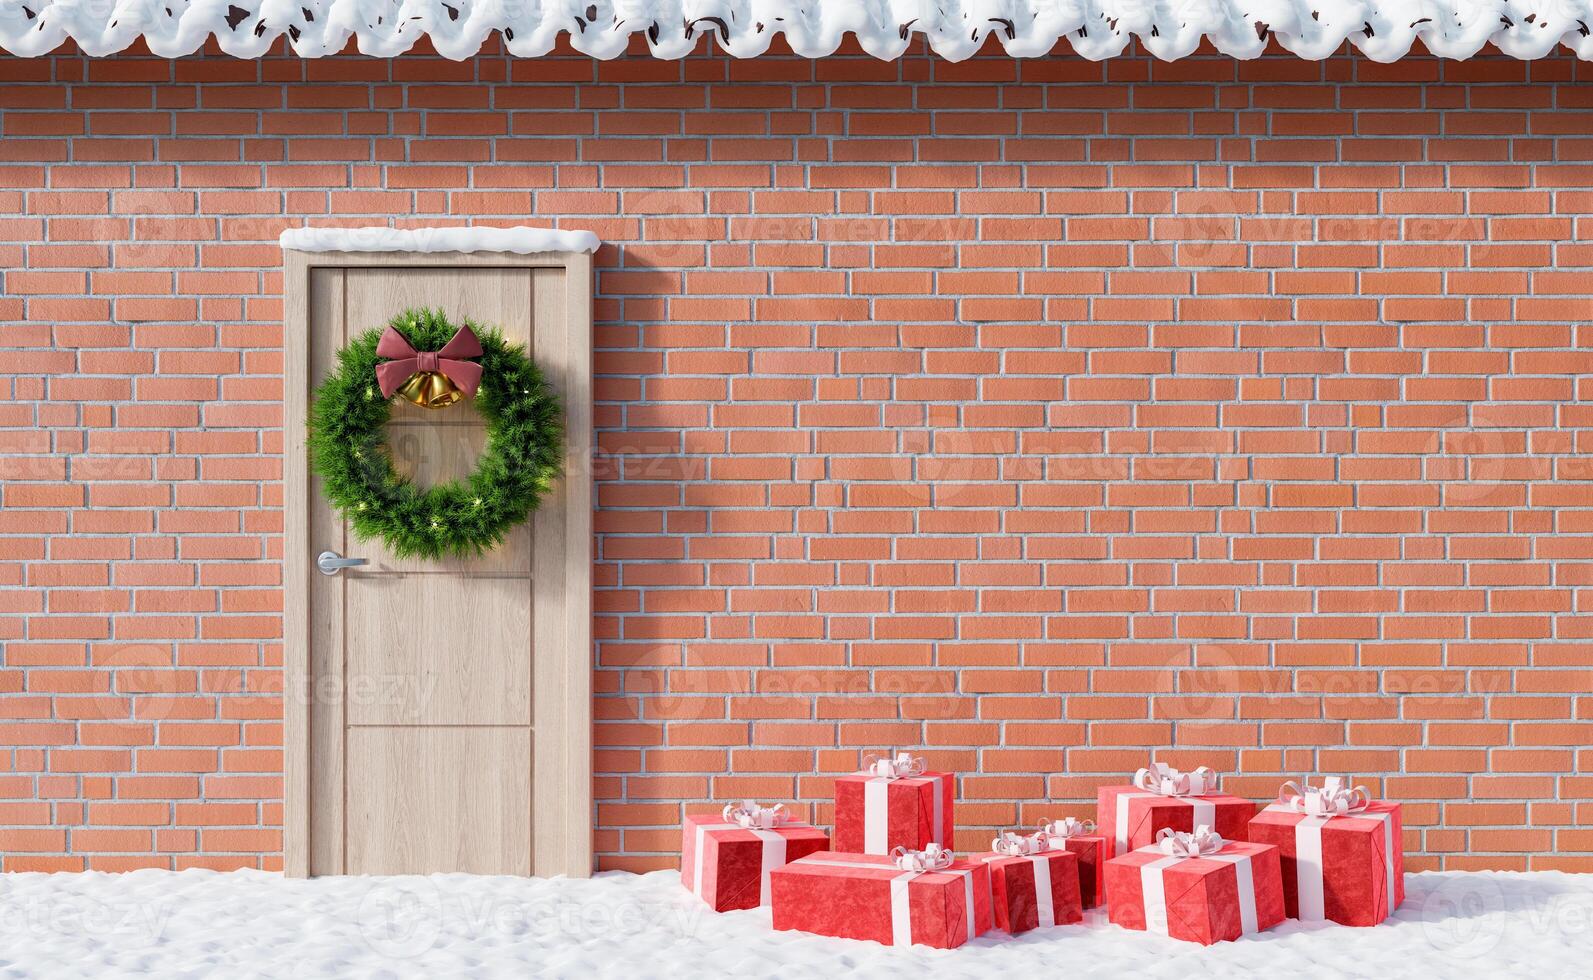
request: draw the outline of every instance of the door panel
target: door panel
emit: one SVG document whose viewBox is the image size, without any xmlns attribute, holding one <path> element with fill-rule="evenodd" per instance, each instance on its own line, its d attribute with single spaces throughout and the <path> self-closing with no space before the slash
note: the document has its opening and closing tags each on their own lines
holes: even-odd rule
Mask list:
<svg viewBox="0 0 1593 980">
<path fill-rule="evenodd" d="M 424 874 L 453 871 L 486 874 L 530 874 L 530 730 L 523 728 L 360 727 L 349 730 L 348 843 L 348 874 Z"/>
<path fill-rule="evenodd" d="M 350 725 L 415 724 L 466 724 L 529 725 L 531 673 L 530 604 L 525 581 L 512 578 L 367 573 L 347 576 L 347 668 L 349 677 L 366 679 L 364 685 L 347 690 Z"/>
</svg>

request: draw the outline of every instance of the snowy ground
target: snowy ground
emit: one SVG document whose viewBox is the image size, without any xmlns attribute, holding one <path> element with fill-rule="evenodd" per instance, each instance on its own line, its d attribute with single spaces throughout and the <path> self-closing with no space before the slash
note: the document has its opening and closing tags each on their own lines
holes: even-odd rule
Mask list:
<svg viewBox="0 0 1593 980">
<path fill-rule="evenodd" d="M 1206 948 L 1112 927 L 1097 910 L 1084 925 L 1038 930 L 1014 939 L 995 931 L 956 951 L 905 949 L 770 930 L 768 910 L 715 915 L 681 889 L 676 872 L 601 875 L 590 881 L 463 876 L 286 880 L 275 874 L 142 871 L 128 874 L 0 875 L 0 977 L 208 976 L 367 977 L 733 977 L 737 980 L 858 977 L 1095 977 L 1175 978 L 1252 975 L 1322 980 L 1339 977 L 1586 977 L 1593 957 L 1593 875 L 1428 873 L 1407 878 L 1408 898 L 1393 920 L 1377 928 L 1305 927 L 1293 921 L 1250 939 Z"/>
</svg>

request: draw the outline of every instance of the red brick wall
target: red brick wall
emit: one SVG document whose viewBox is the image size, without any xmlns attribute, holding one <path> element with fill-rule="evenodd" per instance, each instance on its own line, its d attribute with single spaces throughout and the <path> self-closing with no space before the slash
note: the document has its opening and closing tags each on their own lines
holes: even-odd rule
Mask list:
<svg viewBox="0 0 1593 980">
<path fill-rule="evenodd" d="M 0 868 L 279 865 L 281 457 L 279 229 L 304 222 L 553 221 L 603 236 L 598 285 L 597 842 L 606 867 L 669 865 L 683 801 L 824 798 L 828 779 L 871 749 L 906 745 L 959 772 L 964 848 L 1005 824 L 1071 811 L 1160 746 L 1232 772 L 1230 789 L 1265 797 L 1285 773 L 1349 770 L 1405 804 L 1412 867 L 1593 868 L 1590 671 L 1593 597 L 1593 285 L 1593 92 L 1572 60 L 1372 63 L 1360 58 L 1154 61 L 866 59 L 512 60 L 490 53 L 463 65 L 440 60 L 0 59 L 0 641 Z"/>
</svg>

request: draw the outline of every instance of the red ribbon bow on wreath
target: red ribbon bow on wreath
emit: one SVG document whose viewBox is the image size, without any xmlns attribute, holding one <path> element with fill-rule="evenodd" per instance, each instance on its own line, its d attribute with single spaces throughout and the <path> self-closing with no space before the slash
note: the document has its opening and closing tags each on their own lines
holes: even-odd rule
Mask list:
<svg viewBox="0 0 1593 980">
<path fill-rule="evenodd" d="M 430 372 L 442 374 L 468 395 L 475 396 L 482 373 L 481 365 L 465 358 L 478 358 L 484 353 L 481 344 L 469 326 L 462 326 L 440 350 L 433 352 L 417 352 L 398 330 L 389 325 L 383 333 L 376 348 L 377 356 L 388 359 L 376 365 L 377 380 L 384 398 L 389 397 L 409 378 L 417 373 Z"/>
</svg>

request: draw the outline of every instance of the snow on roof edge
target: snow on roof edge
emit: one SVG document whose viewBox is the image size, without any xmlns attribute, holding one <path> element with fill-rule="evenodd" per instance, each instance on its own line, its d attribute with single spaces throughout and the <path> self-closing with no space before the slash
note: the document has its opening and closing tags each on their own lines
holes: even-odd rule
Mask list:
<svg viewBox="0 0 1593 980">
<path fill-rule="evenodd" d="M 394 58 L 425 36 L 442 56 L 461 61 L 474 56 L 492 33 L 500 33 L 510 54 L 531 58 L 549 53 L 562 34 L 576 51 L 607 60 L 625 52 L 633 35 L 643 34 L 654 57 L 673 60 L 691 53 L 704 33 L 735 58 L 757 57 L 781 34 L 795 53 L 812 58 L 832 54 L 849 35 L 869 54 L 888 61 L 902 56 L 921 34 L 936 55 L 954 62 L 971 57 L 994 35 L 1011 57 L 1048 55 L 1064 38 L 1081 57 L 1095 61 L 1118 55 L 1134 40 L 1163 61 L 1185 57 L 1207 40 L 1221 53 L 1246 60 L 1261 55 L 1272 38 L 1301 58 L 1319 60 L 1336 52 L 1346 40 L 1375 62 L 1393 62 L 1407 54 L 1417 38 L 1436 56 L 1465 60 L 1489 43 L 1519 59 L 1539 58 L 1562 44 L 1584 60 L 1593 60 L 1593 0 L 981 0 L 160 0 L 0 0 L 0 48 L 22 57 L 45 55 L 70 38 L 89 56 L 112 55 L 142 38 L 156 56 L 174 58 L 193 53 L 213 35 L 225 53 L 242 58 L 260 57 L 284 34 L 295 54 L 311 58 L 340 53 L 352 36 L 363 55 Z"/>
<path fill-rule="evenodd" d="M 483 227 L 445 227 L 414 229 L 398 229 L 382 226 L 348 228 L 307 227 L 283 230 L 279 237 L 280 248 L 309 252 L 504 252 L 523 254 L 560 251 L 594 253 L 601 243 L 595 233 L 520 226 L 509 228 Z"/>
</svg>

